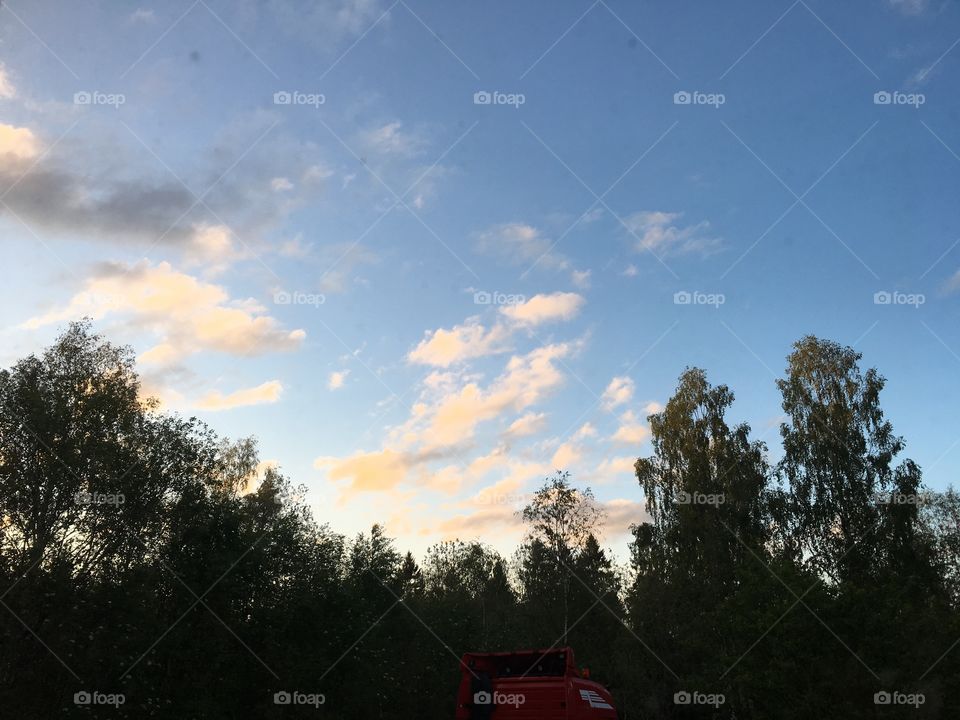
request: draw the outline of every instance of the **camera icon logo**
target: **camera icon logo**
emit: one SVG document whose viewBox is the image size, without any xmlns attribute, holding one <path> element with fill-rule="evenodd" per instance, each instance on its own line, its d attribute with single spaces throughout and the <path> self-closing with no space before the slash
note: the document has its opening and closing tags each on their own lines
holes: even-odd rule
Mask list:
<svg viewBox="0 0 960 720">
<path fill-rule="evenodd" d="M 473 697 L 473 701 L 475 705 L 488 705 L 492 704 L 493 700 L 491 693 L 484 691 L 480 691 L 475 693 Z"/>
<path fill-rule="evenodd" d="M 280 691 L 276 693 L 275 692 L 273 700 L 275 705 L 290 705 L 292 702 L 292 696 L 289 692 L 285 691 Z"/>
<path fill-rule="evenodd" d="M 474 293 L 474 303 L 480 305 L 487 305 L 491 304 L 492 300 L 492 296 L 490 292 L 484 291 L 478 291 Z"/>
<path fill-rule="evenodd" d="M 892 96 L 890 92 L 886 91 L 879 91 L 874 94 L 874 104 L 879 105 L 887 105 L 891 104 L 892 100 Z"/>
<path fill-rule="evenodd" d="M 679 105 L 687 105 L 691 104 L 692 100 L 692 96 L 690 92 L 686 91 L 679 91 L 674 94 L 673 99 L 674 104 Z"/>
<path fill-rule="evenodd" d="M 874 694 L 874 703 L 877 705 L 888 705 L 892 704 L 892 696 L 889 692 L 885 691 L 881 691 Z"/>
<path fill-rule="evenodd" d="M 887 291 L 879 291 L 874 293 L 873 299 L 875 305 L 887 305 L 891 304 L 892 300 L 892 294 Z"/>
<path fill-rule="evenodd" d="M 292 101 L 292 96 L 290 92 L 284 91 L 274 92 L 273 99 L 274 105 L 290 105 Z"/>
<path fill-rule="evenodd" d="M 686 691 L 680 691 L 674 694 L 674 703 L 677 705 L 689 705 L 692 701 L 692 697 L 690 693 Z"/>
<path fill-rule="evenodd" d="M 86 691 L 81 691 L 74 694 L 73 700 L 76 705 L 89 705 L 92 701 L 92 697 L 90 693 Z"/>
<path fill-rule="evenodd" d="M 487 91 L 476 91 L 473 97 L 473 101 L 475 105 L 490 105 L 492 102 L 492 94 Z"/>
<path fill-rule="evenodd" d="M 73 99 L 75 105 L 90 105 L 92 102 L 92 93 L 85 91 L 81 91 L 74 94 Z"/>
<path fill-rule="evenodd" d="M 692 300 L 692 294 L 687 291 L 679 291 L 674 294 L 674 304 L 681 305 L 686 305 L 691 304 Z"/>
<path fill-rule="evenodd" d="M 291 304 L 292 298 L 291 294 L 289 292 L 282 290 L 275 292 L 273 296 L 273 302 L 278 305 L 287 305 Z"/>
</svg>

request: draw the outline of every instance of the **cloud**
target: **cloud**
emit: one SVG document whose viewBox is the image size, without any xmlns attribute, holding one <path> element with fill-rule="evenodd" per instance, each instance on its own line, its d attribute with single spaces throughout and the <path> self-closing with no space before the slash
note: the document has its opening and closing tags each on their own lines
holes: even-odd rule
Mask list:
<svg viewBox="0 0 960 720">
<path fill-rule="evenodd" d="M 444 368 L 478 358 L 499 354 L 510 350 L 510 338 L 515 329 L 534 327 L 544 323 L 570 319 L 578 313 L 585 301 L 583 297 L 574 293 L 557 292 L 549 295 L 539 294 L 520 304 L 500 308 L 500 314 L 509 321 L 509 325 L 498 322 L 488 329 L 476 317 L 468 319 L 464 324 L 455 326 L 451 329 L 439 329 L 427 332 L 425 337 L 407 356 L 408 362 Z"/>
<path fill-rule="evenodd" d="M 581 271 L 577 270 L 573 270 L 571 274 L 571 280 L 575 286 L 581 289 L 589 289 L 591 282 L 591 270 L 585 270 Z"/>
<path fill-rule="evenodd" d="M 523 531 L 523 524 L 513 507 L 505 505 L 498 505 L 485 508 L 472 513 L 462 514 L 444 520 L 424 532 L 430 534 L 437 533 L 444 539 L 451 539 L 468 537 L 487 538 L 495 537 L 503 541 L 510 539 L 518 539 Z"/>
<path fill-rule="evenodd" d="M 929 5 L 929 0 L 888 0 L 890 6 L 906 15 L 916 16 L 924 13 Z"/>
<path fill-rule="evenodd" d="M 568 442 L 560 445 L 554 453 L 551 460 L 551 466 L 558 469 L 568 469 L 578 462 L 582 456 L 582 450 L 576 443 Z"/>
<path fill-rule="evenodd" d="M 720 239 L 710 235 L 710 223 L 706 221 L 691 225 L 682 226 L 675 222 L 681 219 L 683 213 L 674 213 L 655 211 L 642 211 L 633 214 L 624 220 L 624 224 L 636 240 L 635 247 L 636 251 L 649 250 L 659 255 L 696 253 L 706 256 L 718 251 L 722 243 Z"/>
<path fill-rule="evenodd" d="M 440 329 L 428 334 L 407 356 L 408 362 L 439 367 L 445 367 L 468 360 L 509 351 L 507 327 L 496 325 L 488 331 L 475 317 L 463 325 L 458 325 L 449 330 Z"/>
<path fill-rule="evenodd" d="M 0 62 L 0 99 L 10 99 L 16 97 L 16 89 L 4 64 Z"/>
<path fill-rule="evenodd" d="M 286 177 L 276 177 L 271 180 L 271 188 L 276 192 L 282 192 L 292 190 L 294 187 L 293 183 Z"/>
<path fill-rule="evenodd" d="M 563 256 L 552 252 L 553 241 L 543 236 L 538 229 L 525 223 L 513 222 L 494 226 L 476 236 L 476 248 L 478 252 L 494 255 L 514 265 L 538 263 L 536 265 L 558 270 L 564 270 L 570 268 L 570 262 Z"/>
<path fill-rule="evenodd" d="M 630 378 L 625 376 L 617 376 L 612 379 L 602 394 L 601 401 L 604 408 L 609 411 L 614 409 L 619 406 L 628 402 L 632 399 L 635 389 L 634 381 Z"/>
<path fill-rule="evenodd" d="M 262 112 L 241 116 L 203 142 L 212 149 L 205 153 L 193 152 L 186 167 L 176 167 L 184 183 L 172 178 L 131 135 L 106 129 L 95 116 L 86 121 L 83 143 L 69 137 L 51 146 L 50 153 L 39 155 L 40 142 L 29 129 L 0 125 L 0 187 L 8 188 L 0 213 L 11 212 L 35 229 L 69 240 L 84 239 L 120 244 L 126 249 L 135 244 L 192 253 L 198 227 L 230 225 L 249 247 L 269 251 L 265 236 L 315 191 L 306 187 L 280 196 L 270 188 L 270 178 L 295 174 L 316 160 L 316 147 L 271 131 L 277 121 L 275 116 Z M 188 187 L 204 193 L 197 196 Z"/>
<path fill-rule="evenodd" d="M 378 255 L 363 245 L 356 243 L 336 243 L 324 246 L 316 255 L 318 267 L 323 268 L 318 284 L 319 290 L 324 293 L 332 294 L 346 292 L 352 284 L 361 282 L 361 278 L 356 274 L 359 267 L 376 264 L 379 260 Z"/>
<path fill-rule="evenodd" d="M 585 302 L 583 297 L 575 293 L 556 292 L 548 295 L 538 294 L 521 304 L 502 307 L 500 311 L 502 315 L 523 326 L 532 327 L 545 323 L 571 319 L 577 315 Z"/>
<path fill-rule="evenodd" d="M 152 24 L 156 22 L 156 17 L 155 13 L 152 9 L 138 8 L 129 17 L 130 22 L 137 23 Z"/>
<path fill-rule="evenodd" d="M 425 469 L 430 462 L 460 454 L 470 444 L 478 427 L 508 412 L 521 413 L 543 400 L 564 383 L 565 378 L 555 364 L 558 360 L 571 354 L 578 345 L 564 343 L 544 346 L 523 355 L 512 356 L 501 373 L 485 387 L 474 377 L 463 378 L 457 373 L 431 373 L 423 382 L 423 392 L 412 408 L 410 416 L 403 424 L 390 430 L 380 450 L 360 452 L 346 458 L 322 457 L 315 460 L 315 466 L 326 470 L 328 478 L 335 482 L 347 481 L 345 492 L 390 490 L 403 483 L 415 482 L 420 486 L 449 491 L 463 482 L 463 473 L 455 466 L 440 470 L 437 478 Z M 485 466 L 474 466 L 467 476 L 506 461 L 505 451 L 492 453 Z M 535 426 L 538 421 L 531 419 L 527 426 Z"/>
<path fill-rule="evenodd" d="M 610 538 L 629 534 L 631 525 L 649 522 L 650 518 L 646 511 L 644 503 L 624 498 L 618 498 L 607 501 L 601 505 L 605 513 L 605 535 Z"/>
<path fill-rule="evenodd" d="M 316 458 L 313 466 L 319 469 L 326 469 L 328 478 L 333 481 L 349 480 L 349 489 L 355 491 L 382 491 L 394 488 L 405 481 L 414 463 L 408 454 L 390 449 L 368 452 L 359 452 L 344 459 L 329 457 Z"/>
<path fill-rule="evenodd" d="M 637 276 L 639 272 L 637 267 L 633 264 L 629 264 L 620 274 L 626 277 L 633 277 Z"/>
<path fill-rule="evenodd" d="M 191 266 L 203 266 L 209 274 L 214 275 L 221 273 L 234 262 L 245 257 L 247 253 L 238 249 L 233 241 L 234 235 L 230 228 L 224 225 L 210 225 L 201 223 L 194 226 L 192 235 L 189 239 L 184 249 L 184 258 L 186 263 Z"/>
<path fill-rule="evenodd" d="M 331 44 L 342 42 L 351 37 L 360 35 L 373 29 L 374 24 L 383 25 L 387 24 L 387 19 L 379 20 L 388 7 L 382 0 L 315 0 L 308 4 L 291 0 L 266 0 L 264 7 L 271 18 L 276 20 L 285 32 L 305 39 L 325 49 L 332 49 Z"/>
<path fill-rule="evenodd" d="M 943 287 L 943 293 L 949 294 L 960 291 L 960 270 L 957 270 L 952 277 L 947 280 Z"/>
<path fill-rule="evenodd" d="M 395 121 L 363 132 L 360 137 L 361 145 L 369 152 L 386 156 L 413 157 L 421 153 L 426 145 L 426 141 L 415 133 L 404 131 L 401 121 Z"/>
<path fill-rule="evenodd" d="M 0 123 L 0 156 L 12 156 L 16 160 L 23 161 L 33 159 L 39 152 L 39 146 L 36 138 L 30 129 L 23 127 L 17 127 Z M 19 179 L 22 172 L 28 169 L 24 166 L 23 170 L 16 169 L 7 176 L 3 169 L 0 169 L 0 176 L 4 177 L 5 185 L 11 185 Z M 20 164 L 14 161 L 13 166 L 17 166 Z M 12 188 L 9 193 L 13 193 L 16 188 Z"/>
<path fill-rule="evenodd" d="M 516 438 L 528 436 L 538 433 L 546 426 L 546 413 L 527 412 L 523 415 L 512 422 L 504 434 L 511 438 Z"/>
<path fill-rule="evenodd" d="M 241 389 L 225 395 L 215 390 L 204 396 L 197 404 L 198 409 L 213 411 L 226 410 L 246 406 L 274 403 L 278 401 L 283 390 L 282 384 L 278 380 L 273 380 L 252 388 Z"/>
<path fill-rule="evenodd" d="M 599 463 L 595 471 L 599 483 L 606 483 L 633 477 L 634 475 L 634 467 L 637 458 L 633 456 L 615 456 L 617 457 L 606 458 Z"/>
<path fill-rule="evenodd" d="M 255 300 L 231 301 L 225 289 L 176 270 L 167 262 L 155 265 L 142 261 L 132 266 L 116 263 L 103 264 L 86 280 L 84 289 L 74 295 L 66 306 L 29 319 L 24 325 L 33 328 L 86 316 L 96 319 L 112 316 L 123 316 L 133 325 L 158 337 L 159 343 L 139 356 L 140 362 L 164 365 L 176 362 L 191 354 L 203 351 L 219 352 L 241 357 L 298 348 L 306 336 L 303 330 L 286 331 Z"/>
<path fill-rule="evenodd" d="M 649 429 L 643 425 L 632 411 L 626 411 L 620 418 L 621 423 L 611 439 L 616 444 L 637 445 L 643 442 L 649 434 Z"/>
<path fill-rule="evenodd" d="M 342 388 L 346 379 L 350 372 L 348 368 L 346 370 L 330 372 L 327 385 L 329 390 L 336 390 Z"/>
<path fill-rule="evenodd" d="M 511 357 L 503 373 L 484 389 L 474 382 L 469 382 L 457 391 L 444 396 L 429 412 L 429 420 L 421 436 L 424 447 L 431 449 L 446 447 L 471 439 L 477 426 L 481 423 L 494 419 L 509 410 L 520 412 L 538 403 L 564 383 L 564 376 L 555 363 L 573 353 L 573 345 L 566 343 L 543 346 L 525 355 Z"/>
</svg>

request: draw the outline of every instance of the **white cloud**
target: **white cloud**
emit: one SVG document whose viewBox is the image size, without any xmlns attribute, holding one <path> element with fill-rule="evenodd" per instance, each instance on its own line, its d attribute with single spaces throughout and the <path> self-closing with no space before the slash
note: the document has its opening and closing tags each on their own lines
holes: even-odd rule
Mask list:
<svg viewBox="0 0 960 720">
<path fill-rule="evenodd" d="M 546 426 L 546 413 L 529 412 L 514 420 L 505 432 L 505 435 L 512 438 L 516 438 L 528 436 L 538 433 Z"/>
<path fill-rule="evenodd" d="M 0 156 L 11 155 L 21 160 L 28 160 L 35 157 L 39 152 L 39 144 L 34 134 L 30 129 L 23 127 L 17 127 L 0 123 Z"/>
<path fill-rule="evenodd" d="M 585 270 L 581 271 L 577 270 L 573 270 L 571 274 L 571 280 L 575 286 L 581 289 L 589 289 L 591 282 L 591 270 Z"/>
<path fill-rule="evenodd" d="M 382 155 L 392 155 L 406 157 L 412 157 L 418 155 L 426 144 L 425 140 L 416 134 L 404 131 L 401 121 L 394 121 L 381 126 L 361 133 L 361 142 L 368 151 Z"/>
<path fill-rule="evenodd" d="M 327 385 L 329 390 L 336 390 L 343 387 L 346 379 L 350 372 L 350 369 L 339 371 L 334 371 L 330 373 Z"/>
<path fill-rule="evenodd" d="M 294 189 L 293 183 L 286 177 L 276 177 L 271 180 L 271 188 L 276 192 L 282 192 Z"/>
<path fill-rule="evenodd" d="M 523 411 L 541 401 L 564 382 L 564 376 L 554 362 L 570 355 L 575 347 L 571 343 L 546 345 L 525 355 L 512 356 L 504 371 L 486 389 L 472 381 L 445 395 L 434 406 L 422 408 L 422 413 L 427 422 L 420 435 L 423 447 L 429 450 L 450 446 L 470 440 L 478 424 L 494 419 L 509 410 L 516 412 Z"/>
<path fill-rule="evenodd" d="M 628 445 L 639 445 L 646 439 L 649 434 L 649 429 L 641 423 L 633 411 L 626 411 L 620 418 L 620 424 L 618 428 L 611 439 L 614 443 Z"/>
<path fill-rule="evenodd" d="M 449 330 L 440 329 L 428 334 L 407 356 L 408 362 L 439 367 L 445 367 L 468 360 L 509 351 L 507 343 L 508 331 L 503 325 L 497 325 L 488 330 L 474 318 L 463 325 L 458 325 Z"/>
<path fill-rule="evenodd" d="M 634 381 L 630 378 L 625 376 L 617 376 L 612 379 L 603 393 L 601 399 L 603 407 L 609 411 L 614 409 L 619 406 L 628 402 L 632 399 L 635 389 Z"/>
<path fill-rule="evenodd" d="M 898 10 L 905 15 L 919 15 L 926 11 L 929 5 L 929 0 L 888 0 L 890 6 Z"/>
<path fill-rule="evenodd" d="M 4 64 L 0 62 L 0 99 L 10 99 L 16 96 L 16 89 Z"/>
<path fill-rule="evenodd" d="M 638 268 L 633 264 L 629 264 L 620 274 L 627 277 L 634 277 L 638 275 Z"/>
<path fill-rule="evenodd" d="M 188 266 L 201 266 L 209 273 L 215 275 L 221 273 L 234 262 L 244 257 L 245 253 L 237 248 L 233 240 L 234 236 L 230 228 L 224 225 L 213 225 L 199 224 L 194 226 L 193 233 L 184 249 L 184 258 Z"/>
<path fill-rule="evenodd" d="M 582 296 L 575 293 L 556 292 L 551 294 L 538 294 L 521 304 L 503 307 L 500 311 L 502 315 L 521 325 L 531 327 L 549 322 L 569 320 L 576 316 L 585 302 Z"/>
<path fill-rule="evenodd" d="M 944 292 L 949 294 L 960 290 L 960 270 L 957 270 L 955 274 L 952 277 L 948 279 L 943 288 Z"/>
<path fill-rule="evenodd" d="M 719 250 L 722 241 L 718 238 L 710 235 L 710 223 L 706 221 L 684 226 L 677 223 L 682 217 L 682 213 L 674 213 L 655 211 L 642 211 L 633 214 L 627 218 L 624 223 L 636 241 L 635 247 L 636 251 L 649 250 L 659 255 L 671 253 L 697 253 L 703 255 L 709 255 Z"/>
<path fill-rule="evenodd" d="M 33 328 L 86 316 L 96 319 L 112 316 L 125 317 L 131 324 L 149 331 L 160 341 L 140 356 L 140 362 L 168 364 L 200 351 L 216 351 L 241 357 L 298 348 L 306 336 L 303 330 L 284 331 L 260 304 L 251 299 L 240 301 L 231 300 L 225 289 L 174 269 L 166 262 L 155 265 L 143 261 L 135 265 L 104 264 L 86 281 L 84 289 L 73 296 L 66 306 L 29 319 L 24 325 Z"/>
<path fill-rule="evenodd" d="M 538 266 L 558 270 L 568 269 L 570 265 L 569 260 L 553 251 L 554 242 L 545 236 L 536 228 L 526 223 L 512 222 L 495 226 L 477 235 L 476 249 L 481 252 L 497 256 L 514 265 L 526 264 L 531 266 L 535 261 Z"/>
<path fill-rule="evenodd" d="M 634 476 L 634 467 L 637 458 L 634 456 L 617 456 L 603 459 L 596 468 L 595 473 L 598 477 L 598 482 L 604 483 L 613 482 L 617 480 L 629 479 Z"/>
<path fill-rule="evenodd" d="M 274 403 L 278 401 L 283 389 L 282 385 L 278 380 L 273 380 L 252 388 L 241 389 L 225 395 L 215 390 L 204 396 L 196 405 L 200 409 L 211 411 L 221 411 L 246 406 Z"/>
<path fill-rule="evenodd" d="M 152 9 L 139 8 L 130 15 L 130 21 L 134 23 L 140 23 L 151 24 L 157 21 L 155 13 Z"/>
<path fill-rule="evenodd" d="M 568 469 L 577 463 L 580 459 L 582 455 L 581 447 L 571 441 L 560 445 L 555 452 L 551 460 L 551 466 L 557 469 Z"/>
</svg>

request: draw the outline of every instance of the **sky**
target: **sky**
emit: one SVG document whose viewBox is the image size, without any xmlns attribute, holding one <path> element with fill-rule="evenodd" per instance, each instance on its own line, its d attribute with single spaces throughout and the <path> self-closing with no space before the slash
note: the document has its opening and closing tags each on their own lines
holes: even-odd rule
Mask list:
<svg viewBox="0 0 960 720">
<path fill-rule="evenodd" d="M 629 525 L 646 517 L 632 462 L 651 452 L 647 416 L 668 400 L 684 367 L 698 366 L 737 395 L 730 420 L 746 422 L 779 458 L 780 397 L 775 386 L 793 342 L 810 333 L 853 346 L 888 379 L 882 405 L 934 490 L 956 482 L 960 459 L 960 204 L 956 199 L 960 170 L 960 3 L 943 0 L 632 2 L 621 0 L 469 3 L 432 0 L 175 0 L 167 2 L 4 0 L 0 12 L 0 254 L 7 271 L 0 292 L 0 361 L 6 366 L 46 345 L 74 318 L 92 317 L 96 330 L 135 349 L 144 386 L 169 411 L 200 417 L 225 436 L 258 436 L 263 457 L 305 487 L 316 518 L 350 535 L 382 522 L 401 547 L 419 552 L 442 538 L 479 539 L 507 553 L 523 534 L 516 513 L 546 476 L 567 468 L 578 486 L 591 486 L 607 514 L 604 543 L 625 556 Z"/>
</svg>

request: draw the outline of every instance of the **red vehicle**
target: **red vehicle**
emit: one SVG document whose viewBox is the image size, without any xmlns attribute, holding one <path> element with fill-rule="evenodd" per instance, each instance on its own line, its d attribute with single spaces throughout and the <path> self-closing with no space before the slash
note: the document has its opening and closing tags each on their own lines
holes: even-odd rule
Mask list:
<svg viewBox="0 0 960 720">
<path fill-rule="evenodd" d="M 560 648 L 542 651 L 524 651 L 505 653 L 467 653 L 461 660 L 462 675 L 457 700 L 456 720 L 616 720 L 617 716 L 610 693 L 601 685 L 588 679 L 587 674 L 576 669 L 572 648 Z"/>
</svg>

